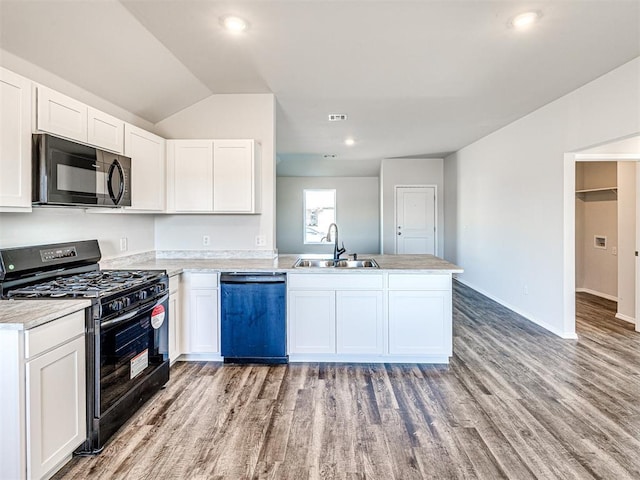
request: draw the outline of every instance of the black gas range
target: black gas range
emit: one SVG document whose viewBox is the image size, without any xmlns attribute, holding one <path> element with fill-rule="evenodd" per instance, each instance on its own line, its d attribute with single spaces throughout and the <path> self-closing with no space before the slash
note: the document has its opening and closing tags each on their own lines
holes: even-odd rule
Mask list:
<svg viewBox="0 0 640 480">
<path fill-rule="evenodd" d="M 87 384 L 87 397 L 88 439 L 77 453 L 99 453 L 108 439 L 137 409 L 160 389 L 169 379 L 168 340 L 168 277 L 164 270 L 100 270 L 98 263 L 102 255 L 97 240 L 89 240 L 0 250 L 0 298 L 5 299 L 53 299 L 88 298 L 93 303 L 86 316 Z"/>
</svg>

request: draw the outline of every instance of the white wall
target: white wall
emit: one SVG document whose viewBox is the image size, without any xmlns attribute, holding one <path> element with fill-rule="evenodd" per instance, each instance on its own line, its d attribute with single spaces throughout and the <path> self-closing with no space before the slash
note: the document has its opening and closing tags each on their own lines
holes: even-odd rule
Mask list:
<svg viewBox="0 0 640 480">
<path fill-rule="evenodd" d="M 445 241 L 444 232 L 444 193 L 445 189 L 443 159 L 383 159 L 381 166 L 381 172 L 380 176 L 382 207 L 382 228 L 383 254 L 395 254 L 395 186 L 424 185 L 437 185 L 437 214 L 438 244 L 437 255 L 441 257 L 444 255 L 444 245 Z"/>
<path fill-rule="evenodd" d="M 447 199 L 446 216 L 446 258 L 465 268 L 462 281 L 561 336 L 574 337 L 574 318 L 565 319 L 564 182 L 564 153 L 577 150 L 640 132 L 640 57 L 447 157 L 444 162 Z M 572 217 L 568 228 L 575 228 Z"/>
<path fill-rule="evenodd" d="M 156 248 L 160 250 L 274 250 L 275 246 L 275 103 L 273 94 L 243 94 L 239 95 L 214 95 L 156 124 L 157 133 L 169 139 L 225 138 L 230 139 L 252 138 L 261 143 L 262 159 L 261 177 L 262 185 L 262 215 L 166 215 L 156 217 Z M 259 235 L 264 235 L 267 241 L 264 247 L 255 247 L 255 237 Z M 211 246 L 205 247 L 201 244 L 203 235 L 211 236 Z"/>
<path fill-rule="evenodd" d="M 379 232 L 379 179 L 375 177 L 277 177 L 277 246 L 279 253 L 327 253 L 331 255 L 334 249 L 329 245 L 304 245 L 303 240 L 303 189 L 336 189 L 336 216 L 339 229 L 339 240 L 344 243 L 348 253 L 380 253 Z"/>
<path fill-rule="evenodd" d="M 98 239 L 103 258 L 110 258 L 154 250 L 154 219 L 151 215 L 92 213 L 86 209 L 74 208 L 35 207 L 31 213 L 0 213 L 0 248 L 6 248 L 81 240 Z M 120 253 L 120 239 L 124 237 L 128 238 L 128 250 Z"/>
<path fill-rule="evenodd" d="M 635 296 L 637 287 L 635 282 L 636 218 L 636 197 L 637 193 L 636 176 L 637 162 L 617 162 L 618 208 L 618 295 L 617 317 L 629 321 L 635 321 Z"/>
</svg>

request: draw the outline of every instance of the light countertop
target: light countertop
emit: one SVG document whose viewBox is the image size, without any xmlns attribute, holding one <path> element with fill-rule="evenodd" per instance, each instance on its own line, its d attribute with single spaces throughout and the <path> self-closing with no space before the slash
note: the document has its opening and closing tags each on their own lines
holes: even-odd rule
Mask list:
<svg viewBox="0 0 640 480">
<path fill-rule="evenodd" d="M 436 274 L 453 273 L 463 273 L 463 268 L 431 255 L 364 255 L 358 255 L 358 259 L 373 258 L 377 262 L 380 268 L 362 268 L 354 269 L 332 268 L 293 268 L 293 265 L 300 256 L 316 258 L 320 256 L 290 255 L 281 255 L 273 259 L 219 259 L 215 258 L 209 259 L 184 258 L 176 259 L 152 259 L 136 260 L 134 256 L 129 263 L 119 261 L 116 267 L 111 267 L 109 261 L 101 262 L 101 268 L 106 269 L 110 268 L 125 269 L 157 269 L 166 270 L 169 276 L 175 275 L 183 272 L 233 272 L 274 271 L 294 273 L 338 273 L 342 274 L 359 273 L 378 273 L 382 272 Z"/>
<path fill-rule="evenodd" d="M 64 300 L 60 299 L 56 300 L 26 299 L 28 300 L 0 300 L 0 329 L 25 330 L 33 328 L 78 311 L 83 310 L 91 305 L 91 300 L 83 299 Z"/>
</svg>

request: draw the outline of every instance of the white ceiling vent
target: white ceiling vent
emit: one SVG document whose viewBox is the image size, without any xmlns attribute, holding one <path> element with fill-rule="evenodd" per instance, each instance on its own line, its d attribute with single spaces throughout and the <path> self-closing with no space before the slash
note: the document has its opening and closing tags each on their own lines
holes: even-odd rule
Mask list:
<svg viewBox="0 0 640 480">
<path fill-rule="evenodd" d="M 343 121 L 347 120 L 347 114 L 329 114 L 328 116 L 328 120 L 333 122 L 334 121 Z"/>
</svg>

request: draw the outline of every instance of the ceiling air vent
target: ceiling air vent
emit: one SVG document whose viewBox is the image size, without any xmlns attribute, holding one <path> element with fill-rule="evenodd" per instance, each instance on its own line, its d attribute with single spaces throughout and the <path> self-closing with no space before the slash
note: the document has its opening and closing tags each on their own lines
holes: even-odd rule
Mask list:
<svg viewBox="0 0 640 480">
<path fill-rule="evenodd" d="M 347 120 L 347 114 L 329 114 L 328 116 L 328 120 L 332 122 L 335 121 L 343 121 Z"/>
</svg>

